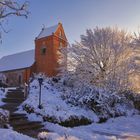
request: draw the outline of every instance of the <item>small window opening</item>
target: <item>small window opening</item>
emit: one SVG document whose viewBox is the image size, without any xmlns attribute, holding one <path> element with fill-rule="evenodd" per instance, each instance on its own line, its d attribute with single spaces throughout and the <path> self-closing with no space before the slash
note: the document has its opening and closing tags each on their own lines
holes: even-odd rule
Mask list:
<svg viewBox="0 0 140 140">
<path fill-rule="evenodd" d="M 21 75 L 19 75 L 18 80 L 19 84 L 23 83 L 22 82 L 22 78 Z"/>
<path fill-rule="evenodd" d="M 43 47 L 41 49 L 41 54 L 44 55 L 46 54 L 46 49 L 47 48 Z"/>
<path fill-rule="evenodd" d="M 6 82 L 8 85 L 9 80 L 10 79 L 6 78 Z"/>
<path fill-rule="evenodd" d="M 59 37 L 62 37 L 62 31 L 59 32 Z"/>
</svg>

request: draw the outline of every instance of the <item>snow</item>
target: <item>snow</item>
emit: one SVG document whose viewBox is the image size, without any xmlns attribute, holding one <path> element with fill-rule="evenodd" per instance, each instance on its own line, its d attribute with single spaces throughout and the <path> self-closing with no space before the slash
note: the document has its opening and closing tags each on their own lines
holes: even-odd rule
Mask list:
<svg viewBox="0 0 140 140">
<path fill-rule="evenodd" d="M 123 116 L 109 119 L 106 123 L 96 123 L 98 122 L 98 118 L 94 111 L 87 108 L 84 108 L 84 106 L 75 105 L 70 102 L 66 102 L 66 98 L 62 98 L 62 94 L 66 94 L 66 90 L 62 93 L 63 86 L 62 88 L 59 83 L 57 84 L 48 79 L 44 79 L 44 81 L 41 89 L 42 93 L 41 101 L 43 108 L 44 109 L 39 109 L 38 106 L 39 88 L 39 84 L 37 78 L 35 78 L 30 84 L 30 91 L 28 97 L 23 103 L 20 107 L 18 112 L 25 113 L 22 109 L 23 109 L 23 106 L 28 105 L 32 108 L 33 108 L 35 112 L 33 113 L 27 114 L 29 120 L 32 121 L 41 121 L 44 126 L 44 127 L 43 131 L 45 128 L 48 132 L 42 132 L 38 135 L 38 139 L 40 140 L 44 139 L 55 140 L 66 140 L 64 139 L 71 140 L 114 140 L 121 139 L 119 140 L 127 139 L 136 140 L 140 139 L 140 115 L 133 115 L 136 113 L 129 113 L 133 110 L 131 110 L 131 106 L 129 103 L 128 105 L 122 104 L 115 106 L 117 110 L 122 112 L 126 112 L 126 116 Z M 67 120 L 72 116 L 78 116 L 76 117 L 80 118 L 83 116 L 91 120 L 93 124 L 87 125 L 85 125 L 71 128 L 69 127 L 64 127 L 58 124 L 59 123 Z M 43 116 L 48 116 L 52 118 L 57 120 L 57 122 L 53 123 L 49 123 L 47 119 L 44 123 L 43 118 Z M 102 102 L 102 100 L 106 100 L 108 102 L 110 101 L 105 99 L 108 97 L 106 97 L 102 96 L 103 99 L 98 101 L 106 107 L 104 102 Z M 72 94 L 71 89 L 69 89 L 69 90 L 65 88 L 68 92 L 71 92 L 68 94 Z M 130 112 L 127 113 L 128 110 L 125 108 L 129 108 Z M 87 94 L 89 94 L 89 90 L 87 90 Z M 116 99 L 116 96 L 112 96 Z M 111 97 L 110 100 L 112 100 Z"/>
<path fill-rule="evenodd" d="M 35 139 L 22 134 L 16 132 L 10 129 L 0 129 L 0 139 L 3 140 L 35 140 Z"/>
<path fill-rule="evenodd" d="M 67 140 L 107 140 L 118 140 L 116 139 L 124 140 L 125 139 L 130 140 L 128 139 L 135 140 L 133 139 L 137 140 L 140 139 L 140 115 L 134 115 L 136 116 L 126 117 L 120 117 L 112 119 L 109 119 L 106 123 L 98 124 L 94 123 L 90 125 L 85 126 L 81 126 L 72 128 L 69 128 L 63 127 L 57 124 L 53 124 L 48 122 L 45 123 L 45 128 L 50 131 L 51 131 L 51 133 L 45 132 L 40 133 L 39 136 L 43 138 L 44 137 L 50 138 L 51 140 L 55 140 L 59 139 L 64 140 L 65 137 L 67 137 Z"/>
<path fill-rule="evenodd" d="M 39 35 L 38 35 L 37 39 L 38 39 L 52 35 L 52 33 L 55 33 L 58 27 L 58 24 L 47 28 L 43 28 Z"/>
<path fill-rule="evenodd" d="M 5 96 L 7 92 L 7 90 L 3 91 L 5 90 L 2 88 L 0 88 L 0 106 L 4 105 L 6 103 L 2 102 L 2 98 L 5 98 Z"/>
<path fill-rule="evenodd" d="M 0 123 L 8 123 L 10 114 L 8 110 L 5 110 L 0 108 Z"/>
<path fill-rule="evenodd" d="M 5 104 L 2 100 L 3 97 L 4 99 L 6 95 L 8 90 L 11 89 L 17 89 L 14 87 L 9 87 L 7 88 L 0 88 L 0 106 L 4 105 Z"/>
<path fill-rule="evenodd" d="M 56 122 L 60 123 L 70 119 L 70 117 L 75 116 L 80 119 L 83 117 L 87 118 L 88 119 L 93 122 L 97 122 L 98 120 L 98 118 L 94 112 L 86 108 L 83 108 L 66 103 L 61 97 L 61 95 L 56 88 L 47 83 L 44 83 L 44 86 L 42 86 L 42 99 L 41 104 L 42 102 L 43 109 L 40 109 L 38 108 L 39 90 L 38 88 L 34 88 L 32 87 L 30 88 L 30 92 L 28 97 L 23 103 L 20 108 L 21 111 L 22 109 L 22 107 L 26 105 L 28 105 L 34 108 L 36 114 L 40 114 L 43 116 L 47 116 L 52 117 L 54 118 Z M 32 83 L 33 86 L 37 85 L 38 87 L 38 81 L 36 80 L 35 79 Z"/>
<path fill-rule="evenodd" d="M 35 61 L 34 56 L 34 50 L 30 50 L 28 51 L 22 52 L 6 56 L 2 57 L 0 60 L 0 72 L 12 70 L 27 68 L 31 66 L 32 66 Z"/>
</svg>

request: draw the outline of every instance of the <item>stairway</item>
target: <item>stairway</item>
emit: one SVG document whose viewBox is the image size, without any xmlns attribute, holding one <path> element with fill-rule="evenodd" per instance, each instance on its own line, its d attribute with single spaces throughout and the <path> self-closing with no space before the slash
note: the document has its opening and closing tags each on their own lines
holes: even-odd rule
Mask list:
<svg viewBox="0 0 140 140">
<path fill-rule="evenodd" d="M 40 123 L 42 122 L 33 121 L 29 121 L 27 118 L 26 114 L 22 114 L 16 113 L 14 112 L 17 111 L 17 107 L 25 100 L 24 96 L 24 92 L 23 94 L 22 90 L 18 89 L 9 89 L 7 93 L 6 98 L 3 98 L 2 101 L 6 103 L 4 105 L 0 107 L 1 108 L 8 110 L 10 113 L 10 118 L 9 122 L 10 126 L 12 126 L 14 130 L 18 132 L 29 136 L 32 137 L 36 138 L 38 134 L 38 133 L 42 131 L 41 128 L 44 126 Z"/>
</svg>

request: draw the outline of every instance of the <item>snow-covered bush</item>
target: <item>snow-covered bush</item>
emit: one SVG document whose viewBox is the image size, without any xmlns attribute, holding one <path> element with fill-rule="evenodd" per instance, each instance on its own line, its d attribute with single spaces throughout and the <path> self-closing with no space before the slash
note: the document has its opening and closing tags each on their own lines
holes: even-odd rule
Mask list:
<svg viewBox="0 0 140 140">
<path fill-rule="evenodd" d="M 75 126 L 89 124 L 92 122 L 97 122 L 100 118 L 100 122 L 112 117 L 132 115 L 136 113 L 138 113 L 137 112 L 134 107 L 132 100 L 129 99 L 125 97 L 123 93 L 112 92 L 106 89 L 103 89 L 95 87 L 95 86 L 84 83 L 79 83 L 76 81 L 74 81 L 70 75 L 69 79 L 68 77 L 62 78 L 58 77 L 50 78 L 45 78 L 44 76 L 44 81 L 42 87 L 42 109 L 38 109 L 39 91 L 39 86 L 38 82 L 37 77 L 30 83 L 30 92 L 28 97 L 26 101 L 22 103 L 22 107 L 26 112 L 30 113 L 34 113 L 42 117 L 43 120 L 55 123 L 58 123 L 64 126 Z M 73 81 L 72 84 L 69 84 L 69 80 L 73 80 Z"/>
<path fill-rule="evenodd" d="M 132 91 L 123 91 L 125 92 L 121 93 L 122 94 L 129 100 L 132 101 L 136 109 L 138 109 L 140 112 L 140 93 L 135 93 Z"/>
<path fill-rule="evenodd" d="M 10 117 L 9 111 L 2 109 L 0 109 L 0 127 L 2 128 L 6 127 L 8 122 L 9 122 L 9 115 Z"/>
<path fill-rule="evenodd" d="M 7 127 L 7 124 L 9 120 L 9 111 L 5 110 L 0 108 L 0 126 L 1 128 L 6 127 Z M 2 103 L 2 98 L 5 98 L 6 92 L 7 91 L 3 88 L 0 88 L 0 105 L 3 105 L 4 103 L 3 101 Z"/>
<path fill-rule="evenodd" d="M 137 112 L 134 107 L 133 102 L 127 98 L 122 94 L 113 93 L 107 90 L 100 89 L 96 87 L 84 84 L 80 87 L 76 87 L 76 86 L 69 92 L 65 92 L 65 94 L 61 96 L 69 103 L 71 103 L 74 105 L 84 107 L 86 106 L 87 107 L 95 112 L 101 120 L 107 119 L 111 117 L 113 117 L 125 115 L 131 115 L 137 113 Z"/>
<path fill-rule="evenodd" d="M 41 116 L 44 121 L 47 121 L 60 124 L 64 126 L 71 126 L 75 126 L 89 124 L 92 122 L 96 122 L 98 121 L 98 117 L 97 116 L 93 111 L 86 107 L 86 106 L 82 108 L 79 106 L 75 106 L 74 104 L 70 103 L 68 103 L 63 97 L 62 99 L 62 95 L 64 95 L 64 85 L 59 78 L 44 78 L 44 79 L 41 91 L 42 92 L 41 97 L 41 103 L 42 109 L 40 109 L 38 108 L 39 102 L 39 86 L 38 81 L 36 76 L 35 79 L 30 83 L 30 87 L 29 94 L 26 100 L 22 103 L 21 108 L 22 106 L 22 110 L 24 110 L 28 113 L 34 113 L 39 116 Z M 61 87 L 62 85 L 63 85 L 63 87 Z"/>
</svg>

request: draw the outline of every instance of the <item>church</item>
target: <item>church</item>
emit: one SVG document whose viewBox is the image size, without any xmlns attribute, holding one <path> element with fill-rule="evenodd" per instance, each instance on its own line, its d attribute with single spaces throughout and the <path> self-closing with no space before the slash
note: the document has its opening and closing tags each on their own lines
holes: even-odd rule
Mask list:
<svg viewBox="0 0 140 140">
<path fill-rule="evenodd" d="M 58 61 L 60 53 L 58 53 L 60 47 L 67 47 L 67 39 L 63 28 L 62 23 L 57 23 L 59 24 L 46 28 L 42 28 L 41 32 L 39 34 L 35 39 L 35 48 L 34 50 L 30 50 L 14 54 L 2 57 L 0 60 L 0 73 L 4 80 L 8 86 L 19 86 L 24 85 L 25 82 L 28 83 L 29 79 L 32 75 L 34 73 L 43 73 L 49 77 L 56 76 L 58 73 L 59 64 Z"/>
</svg>

